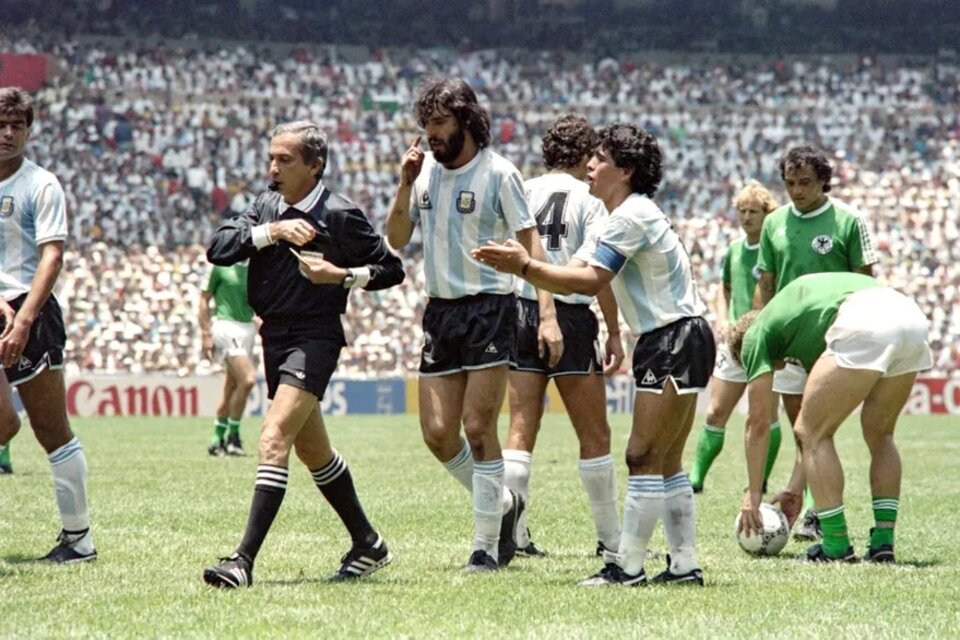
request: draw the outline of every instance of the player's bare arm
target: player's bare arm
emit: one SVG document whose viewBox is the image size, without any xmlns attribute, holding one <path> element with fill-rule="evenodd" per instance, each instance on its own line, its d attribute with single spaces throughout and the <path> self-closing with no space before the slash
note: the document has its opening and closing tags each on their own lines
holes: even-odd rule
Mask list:
<svg viewBox="0 0 960 640">
<path fill-rule="evenodd" d="M 15 313 L 13 309 L 6 300 L 0 297 L 0 316 L 1 314 L 4 322 L 2 332 L 0 332 L 0 340 L 6 337 L 13 327 Z"/>
<path fill-rule="evenodd" d="M 386 234 L 388 242 L 393 249 L 400 249 L 408 244 L 412 236 L 414 225 L 410 217 L 410 198 L 415 180 L 419 176 L 424 160 L 424 153 L 419 147 L 422 138 L 418 136 L 404 154 L 401 161 L 401 170 L 400 181 L 394 201 L 386 221 Z"/>
<path fill-rule="evenodd" d="M 776 290 L 776 274 L 771 272 L 761 271 L 761 275 L 756 287 L 754 299 L 754 308 L 761 309 L 774 297 Z"/>
<path fill-rule="evenodd" d="M 759 509 L 762 498 L 762 489 L 764 470 L 768 449 L 773 410 L 773 373 L 769 372 L 759 376 L 750 382 L 747 388 L 749 407 L 746 423 L 745 444 L 748 478 L 748 488 L 743 497 L 741 508 L 740 531 L 752 530 L 758 533 L 762 531 L 762 520 Z"/>
<path fill-rule="evenodd" d="M 207 291 L 202 291 L 200 295 L 200 301 L 198 313 L 198 317 L 201 333 L 201 344 L 203 353 L 207 358 L 212 358 L 213 354 L 213 343 L 211 327 L 211 321 L 209 305 L 213 295 Z"/>
<path fill-rule="evenodd" d="M 17 363 L 29 338 L 31 328 L 39 312 L 51 294 L 63 264 L 63 241 L 52 241 L 40 245 L 40 258 L 36 273 L 24 303 L 14 317 L 12 327 L 0 341 L 0 359 L 5 367 L 10 367 Z"/>
<path fill-rule="evenodd" d="M 604 348 L 603 375 L 610 376 L 618 372 L 625 356 L 619 325 L 619 312 L 615 297 L 609 285 L 598 291 L 597 299 L 607 330 L 607 336 Z M 587 265 L 581 261 L 574 258 L 567 266 L 583 267 Z"/>
<path fill-rule="evenodd" d="M 480 261 L 493 267 L 499 271 L 519 275 L 539 288 L 562 294 L 578 293 L 595 296 L 612 280 L 615 274 L 605 269 L 591 265 L 580 267 L 558 266 L 533 259 L 522 245 L 511 239 L 502 244 L 492 242 L 484 246 L 473 250 L 472 255 Z"/>
<path fill-rule="evenodd" d="M 717 309 L 715 327 L 715 334 L 720 337 L 724 335 L 726 331 L 727 320 L 731 303 L 732 295 L 732 286 L 728 283 L 723 283 L 722 291 L 722 295 L 717 298 Z M 756 296 L 756 287 L 754 292 Z"/>
<path fill-rule="evenodd" d="M 538 327 L 538 356 L 548 358 L 548 365 L 552 367 L 558 365 L 564 349 L 562 333 L 558 325 L 555 305 L 552 292 L 538 288 L 537 292 L 540 320 Z M 535 226 L 517 232 L 518 241 L 530 254 L 535 260 L 546 260 L 539 234 Z"/>
</svg>

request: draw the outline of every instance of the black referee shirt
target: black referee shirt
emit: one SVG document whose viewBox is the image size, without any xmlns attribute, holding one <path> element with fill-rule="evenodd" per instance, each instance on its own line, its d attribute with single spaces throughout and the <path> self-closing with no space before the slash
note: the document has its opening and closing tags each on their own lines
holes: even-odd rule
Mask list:
<svg viewBox="0 0 960 640">
<path fill-rule="evenodd" d="M 369 267 L 371 277 L 364 289 L 377 291 L 402 283 L 405 275 L 400 259 L 392 252 L 364 215 L 355 205 L 325 188 L 316 205 L 308 211 L 288 209 L 281 215 L 279 211 L 282 195 L 269 191 L 262 193 L 245 213 L 223 223 L 215 232 L 207 250 L 207 260 L 216 265 L 229 265 L 249 259 L 248 280 L 248 301 L 255 312 L 265 323 L 317 329 L 335 329 L 342 338 L 341 314 L 345 312 L 349 290 L 338 284 L 315 285 L 299 273 L 299 261 L 288 249 L 320 252 L 326 260 L 342 268 Z M 305 246 L 297 248 L 284 240 L 258 250 L 252 241 L 252 228 L 261 224 L 295 218 L 304 218 L 316 229 L 317 235 Z"/>
</svg>

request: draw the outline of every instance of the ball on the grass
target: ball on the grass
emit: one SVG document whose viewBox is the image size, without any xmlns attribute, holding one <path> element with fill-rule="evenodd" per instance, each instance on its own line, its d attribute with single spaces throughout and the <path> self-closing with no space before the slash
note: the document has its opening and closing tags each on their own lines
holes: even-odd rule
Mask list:
<svg viewBox="0 0 960 640">
<path fill-rule="evenodd" d="M 772 556 L 780 552 L 788 541 L 790 528 L 786 517 L 780 509 L 768 503 L 762 503 L 759 508 L 763 527 L 760 533 L 751 532 L 741 533 L 739 529 L 741 514 L 737 514 L 734 525 L 734 532 L 740 546 L 744 551 L 756 555 Z"/>
</svg>

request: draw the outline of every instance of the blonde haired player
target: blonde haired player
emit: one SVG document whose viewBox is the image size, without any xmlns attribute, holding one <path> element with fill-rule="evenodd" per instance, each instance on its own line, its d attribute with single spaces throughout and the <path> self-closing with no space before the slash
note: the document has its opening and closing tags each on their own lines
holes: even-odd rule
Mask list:
<svg viewBox="0 0 960 640">
<path fill-rule="evenodd" d="M 726 323 L 735 324 L 739 318 L 752 309 L 755 290 L 760 274 L 757 264 L 762 226 L 766 216 L 778 207 L 769 190 L 756 180 L 750 180 L 735 196 L 733 202 L 744 236 L 731 243 L 723 262 L 723 293 L 717 315 L 717 335 L 724 336 Z M 695 460 L 690 475 L 690 481 L 695 493 L 702 492 L 708 470 L 723 448 L 726 424 L 746 388 L 746 372 L 722 341 L 718 346 L 718 356 L 711 383 L 710 402 L 705 421 L 698 438 Z M 780 423 L 774 414 L 764 474 L 764 487 L 776 459 L 781 441 Z"/>
</svg>

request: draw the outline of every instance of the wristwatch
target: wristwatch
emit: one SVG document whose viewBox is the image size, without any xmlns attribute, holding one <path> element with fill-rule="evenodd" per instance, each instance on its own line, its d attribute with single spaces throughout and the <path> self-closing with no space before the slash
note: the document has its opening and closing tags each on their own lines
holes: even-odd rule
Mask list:
<svg viewBox="0 0 960 640">
<path fill-rule="evenodd" d="M 348 272 L 342 283 L 343 288 L 348 289 L 352 288 L 355 285 L 357 277 L 355 273 L 352 269 L 347 269 Z"/>
</svg>

